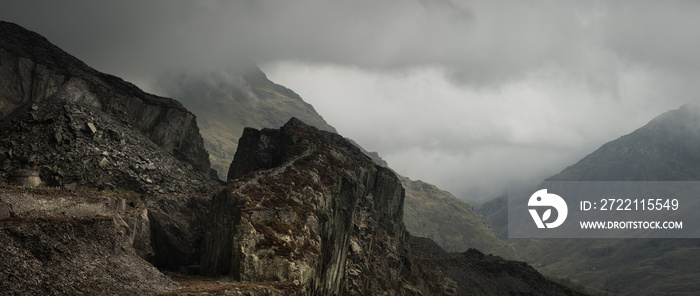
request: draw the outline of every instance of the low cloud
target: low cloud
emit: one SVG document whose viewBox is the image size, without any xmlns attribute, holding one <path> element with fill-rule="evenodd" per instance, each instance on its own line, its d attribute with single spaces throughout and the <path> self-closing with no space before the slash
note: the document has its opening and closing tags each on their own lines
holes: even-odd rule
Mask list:
<svg viewBox="0 0 700 296">
<path fill-rule="evenodd" d="M 159 91 L 164 79 L 223 73 L 249 62 L 259 63 L 272 79 L 298 92 L 344 135 L 381 154 L 402 174 L 437 184 L 463 198 L 478 198 L 503 189 L 508 183 L 545 179 L 608 141 L 634 130 L 658 114 L 698 99 L 700 71 L 700 4 L 690 1 L 544 1 L 371 0 L 228 1 L 220 0 L 136 1 L 41 1 L 27 0 L 4 3 L 0 18 L 32 29 L 97 69 L 123 77 L 150 91 Z"/>
<path fill-rule="evenodd" d="M 665 111 L 678 108 L 687 101 L 685 96 L 667 96 L 667 92 L 680 86 L 672 81 L 663 82 L 663 76 L 645 70 L 629 69 L 617 73 L 619 92 L 604 92 L 583 81 L 572 78 L 557 70 L 543 70 L 495 89 L 474 88 L 452 83 L 446 71 L 440 68 L 417 68 L 390 74 L 353 67 L 318 66 L 295 62 L 267 64 L 264 69 L 272 79 L 292 88 L 308 101 L 342 134 L 355 140 L 366 149 L 379 152 L 392 168 L 409 177 L 429 182 L 477 204 L 506 191 L 508 186 L 541 181 L 557 173 L 607 142 L 633 131 Z"/>
</svg>

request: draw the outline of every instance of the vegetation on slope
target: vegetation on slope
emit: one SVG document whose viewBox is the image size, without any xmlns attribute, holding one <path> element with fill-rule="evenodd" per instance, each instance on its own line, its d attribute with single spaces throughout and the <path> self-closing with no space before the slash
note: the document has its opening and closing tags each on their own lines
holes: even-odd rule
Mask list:
<svg viewBox="0 0 700 296">
<path fill-rule="evenodd" d="M 238 140 L 241 136 L 245 127 L 260 128 L 279 128 L 293 116 L 322 130 L 335 132 L 334 128 L 327 123 L 310 104 L 304 102 L 300 96 L 289 89 L 272 82 L 256 67 L 250 66 L 235 73 L 224 72 L 206 75 L 182 75 L 163 80 L 161 86 L 167 94 L 177 98 L 191 111 L 196 114 L 201 133 L 210 156 L 212 168 L 218 172 L 221 179 L 225 179 L 228 169 L 238 145 Z"/>
<path fill-rule="evenodd" d="M 421 181 L 413 181 L 405 177 L 400 177 L 406 191 L 406 195 L 404 203 L 404 222 L 408 231 L 414 236 L 426 237 L 433 240 L 446 250 L 452 252 L 463 252 L 471 248 L 475 248 L 487 254 L 494 254 L 509 259 L 517 259 L 513 249 L 505 242 L 497 237 L 480 215 L 476 213 L 471 205 L 457 198 L 449 192 L 441 190 L 435 186 Z"/>
</svg>

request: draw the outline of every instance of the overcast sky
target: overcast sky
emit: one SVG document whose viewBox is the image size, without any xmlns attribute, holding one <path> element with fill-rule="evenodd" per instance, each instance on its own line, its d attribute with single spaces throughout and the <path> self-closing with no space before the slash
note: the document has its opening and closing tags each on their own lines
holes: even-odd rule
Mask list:
<svg viewBox="0 0 700 296">
<path fill-rule="evenodd" d="M 438 0 L 333 1 L 311 0 L 281 1 L 9 1 L 1 0 L 0 19 L 14 22 L 38 33 L 100 71 L 115 74 L 150 91 L 157 91 L 153 84 L 164 74 L 176 72 L 203 73 L 224 71 L 239 61 L 255 61 L 272 80 L 296 91 L 345 137 L 350 137 L 369 150 L 379 152 L 396 171 L 411 178 L 425 180 L 472 202 L 502 192 L 512 183 L 537 182 L 562 170 L 608 141 L 635 130 L 659 114 L 698 99 L 700 84 L 700 1 L 460 1 Z"/>
</svg>

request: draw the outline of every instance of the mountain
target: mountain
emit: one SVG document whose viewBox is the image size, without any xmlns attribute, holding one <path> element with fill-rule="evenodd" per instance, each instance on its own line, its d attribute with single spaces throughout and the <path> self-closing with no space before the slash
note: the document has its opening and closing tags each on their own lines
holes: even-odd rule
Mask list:
<svg viewBox="0 0 700 296">
<path fill-rule="evenodd" d="M 52 186 L 85 186 L 101 189 L 122 189 L 151 194 L 168 193 L 204 192 L 212 190 L 214 183 L 210 176 L 209 160 L 194 115 L 173 99 L 148 94 L 122 79 L 96 71 L 52 44 L 42 36 L 11 23 L 0 22 L 0 132 L 0 178 L 4 180 L 14 171 L 21 169 L 35 170 L 45 183 Z"/>
<path fill-rule="evenodd" d="M 485 202 L 477 209 L 477 213 L 482 216 L 484 220 L 493 230 L 498 237 L 502 239 L 507 239 L 508 235 L 508 231 L 507 224 L 508 220 L 507 203 L 507 196 L 504 195 Z"/>
<path fill-rule="evenodd" d="M 172 75 L 159 84 L 167 94 L 181 99 L 187 108 L 197 114 L 205 144 L 211 155 L 212 167 L 216 168 L 222 178 L 227 178 L 230 163 L 245 127 L 262 128 L 272 128 L 282 126 L 290 117 L 295 117 L 322 130 L 335 132 L 334 128 L 327 123 L 313 108 L 294 92 L 269 80 L 264 73 L 254 66 L 245 66 L 235 71 L 214 73 L 206 75 Z M 516 258 L 511 248 L 504 242 L 495 237 L 469 204 L 430 184 L 401 177 L 406 193 L 407 204 L 404 218 L 408 231 L 414 235 L 430 237 L 443 247 L 451 251 L 463 251 L 472 248 L 512 259 Z M 381 166 L 388 167 L 387 163 L 375 152 L 368 152 L 349 139 L 354 144 Z"/>
<path fill-rule="evenodd" d="M 352 142 L 335 133 L 319 130 L 293 117 L 279 129 L 244 129 L 230 169 L 230 181 L 225 187 L 212 178 L 207 155 L 194 115 L 173 99 L 148 94 L 117 77 L 98 72 L 48 42 L 44 37 L 4 21 L 0 26 L 0 165 L 0 288 L 4 293 L 54 295 L 147 294 L 308 295 L 456 295 L 458 286 L 437 267 L 424 265 L 412 253 L 403 219 L 405 192 L 400 179 L 389 169 L 376 163 Z M 514 283 L 504 289 L 522 294 L 551 285 L 525 264 L 520 265 L 503 284 Z M 471 265 L 466 271 L 478 274 L 509 272 L 514 268 L 499 269 L 500 259 L 484 265 Z M 497 284 L 496 279 L 485 277 L 481 284 Z"/>
<path fill-rule="evenodd" d="M 289 89 L 270 81 L 264 73 L 254 65 L 248 65 L 234 70 L 203 75 L 185 74 L 168 76 L 160 80 L 159 85 L 167 95 L 178 98 L 187 108 L 199 116 L 199 122 L 206 149 L 209 151 L 212 167 L 217 171 L 220 178 L 225 179 L 238 144 L 238 139 L 242 134 L 245 127 L 259 128 L 279 128 L 293 116 L 320 129 L 333 132 L 337 131 L 321 117 L 310 104 L 304 102 L 300 96 Z"/>
<path fill-rule="evenodd" d="M 700 290 L 700 284 L 693 279 L 700 277 L 700 239 L 588 239 L 582 240 L 558 239 L 554 240 L 515 240 L 513 245 L 520 257 L 534 265 L 543 273 L 559 277 L 569 278 L 577 282 L 603 290 L 624 295 L 696 295 Z M 644 126 L 629 134 L 607 143 L 592 153 L 548 180 L 573 181 L 673 181 L 700 180 L 700 107 L 696 104 L 687 104 L 678 109 L 667 112 L 657 117 Z M 493 214 L 500 211 L 485 211 Z"/>
<path fill-rule="evenodd" d="M 671 181 L 700 180 L 700 104 L 687 104 L 676 110 L 667 112 L 655 118 L 644 126 L 629 134 L 607 143 L 575 164 L 567 168 L 548 180 L 626 181 Z"/>
<path fill-rule="evenodd" d="M 404 208 L 404 222 L 408 231 L 415 236 L 430 238 L 447 251 L 456 252 L 463 252 L 471 248 L 476 249 L 510 259 L 517 259 L 513 248 L 496 236 L 480 215 L 476 213 L 471 205 L 457 198 L 448 192 L 441 190 L 435 186 L 421 181 L 414 181 L 404 177 L 399 177 L 406 191 L 406 196 Z"/>
<path fill-rule="evenodd" d="M 201 241 L 183 221 L 198 214 L 196 205 L 206 205 L 206 194 L 220 186 L 210 175 L 209 160 L 194 115 L 173 99 L 148 94 L 122 79 L 95 70 L 52 44 L 42 36 L 11 23 L 0 22 L 0 162 L 0 268 L 0 291 L 11 294 L 38 294 L 42 295 L 151 294 L 177 289 L 178 284 L 153 266 L 166 267 L 172 261 L 193 262 L 197 257 L 180 257 L 176 250 L 198 251 L 189 244 L 174 244 Z M 173 204 L 188 208 L 187 216 L 173 210 Z M 20 187 L 29 179 L 36 188 Z M 175 203 L 172 196 L 180 196 Z"/>
</svg>

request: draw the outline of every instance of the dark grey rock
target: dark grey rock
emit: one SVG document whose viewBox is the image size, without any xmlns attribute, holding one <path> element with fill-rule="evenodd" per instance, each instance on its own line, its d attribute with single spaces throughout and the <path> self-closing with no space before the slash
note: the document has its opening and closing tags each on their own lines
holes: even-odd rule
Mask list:
<svg viewBox="0 0 700 296">
<path fill-rule="evenodd" d="M 155 197 L 147 200 L 148 218 L 150 222 L 151 242 L 154 254 L 151 262 L 157 267 L 175 271 L 179 270 L 183 267 L 199 265 L 202 241 L 209 224 L 210 212 L 212 206 L 210 197 L 202 196 L 178 196 L 176 197 Z"/>
<path fill-rule="evenodd" d="M 359 149 L 339 135 L 320 131 L 293 118 L 279 130 L 265 130 L 246 129 L 239 143 L 235 158 L 231 165 L 228 188 L 213 197 L 210 228 L 206 234 L 201 261 L 203 272 L 209 274 L 231 274 L 235 279 L 243 281 L 295 281 L 308 287 L 313 295 L 380 295 L 386 291 L 400 295 L 450 295 L 452 282 L 442 276 L 439 271 L 424 272 L 408 258 L 405 227 L 402 222 L 404 191 L 401 183 L 392 171 L 376 164 Z"/>
<path fill-rule="evenodd" d="M 10 217 L 11 216 L 11 212 L 10 207 L 8 204 L 1 202 L 0 203 L 0 219 L 5 219 Z"/>
<path fill-rule="evenodd" d="M 41 118 L 41 102 L 58 98 L 63 98 L 75 103 L 95 108 L 111 115 L 114 120 L 137 130 L 154 143 L 176 158 L 191 164 L 196 171 L 209 174 L 210 167 L 208 156 L 197 126 L 195 116 L 175 100 L 145 93 L 132 84 L 113 76 L 96 71 L 52 44 L 41 36 L 12 23 L 0 22 L 0 29 L 0 78 L 3 82 L 0 87 L 0 119 L 6 119 L 13 113 L 24 108 L 33 112 L 26 118 L 35 123 L 35 118 Z M 89 127 L 83 122 L 73 122 L 73 117 L 80 115 L 83 110 L 68 108 L 72 112 L 68 116 L 71 128 L 75 131 L 87 130 L 96 133 L 95 126 Z"/>
</svg>

